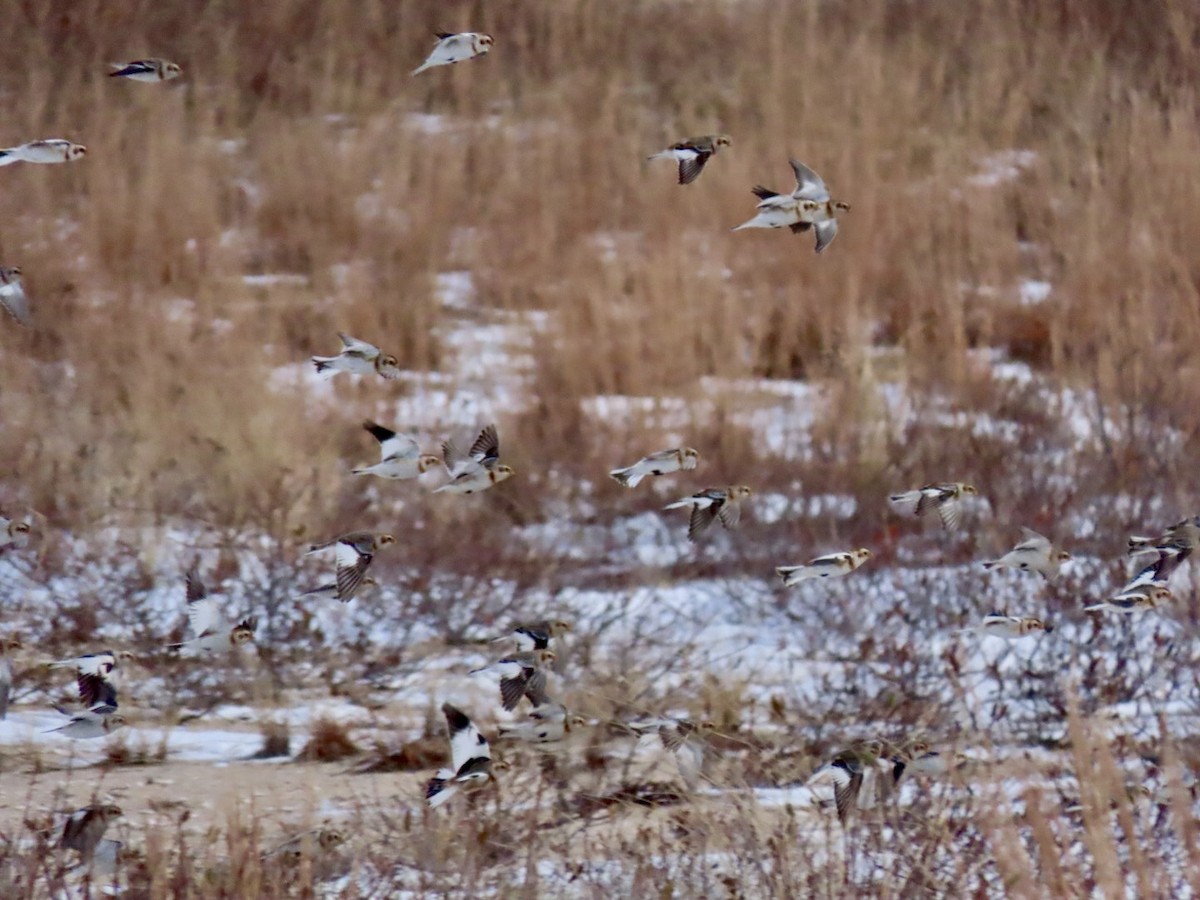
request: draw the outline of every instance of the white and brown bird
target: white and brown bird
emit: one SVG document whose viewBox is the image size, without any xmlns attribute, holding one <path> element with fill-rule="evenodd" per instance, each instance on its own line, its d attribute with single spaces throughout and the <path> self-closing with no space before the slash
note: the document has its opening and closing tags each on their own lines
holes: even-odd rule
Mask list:
<svg viewBox="0 0 1200 900">
<path fill-rule="evenodd" d="M 76 850 L 85 861 L 92 857 L 110 823 L 123 814 L 121 808 L 114 804 L 94 804 L 76 811 L 67 818 L 59 842 L 60 848 L 64 850 Z"/>
<path fill-rule="evenodd" d="M 838 231 L 837 212 L 851 210 L 848 203 L 833 200 L 823 180 L 804 164 L 795 159 L 788 159 L 798 183 L 791 195 L 782 195 L 760 185 L 751 190 L 760 200 L 755 217 L 731 230 L 754 228 L 775 228 L 788 227 L 794 234 L 813 229 L 815 237 L 815 252 L 820 253 L 832 242 Z"/>
<path fill-rule="evenodd" d="M 1057 574 L 1062 564 L 1071 559 L 1070 553 L 1057 547 L 1046 537 L 1028 528 L 1022 527 L 1022 540 L 1011 550 L 999 558 L 982 564 L 988 569 L 1006 567 L 1039 573 L 1043 578 L 1048 580 Z"/>
<path fill-rule="evenodd" d="M 190 630 L 193 636 L 190 640 L 168 645 L 168 649 L 174 650 L 192 648 L 209 654 L 232 650 L 254 640 L 257 624 L 257 617 L 249 616 L 236 623 L 229 623 L 224 617 L 215 599 L 210 597 L 197 569 L 193 566 L 185 575 L 187 612 Z"/>
<path fill-rule="evenodd" d="M 10 656 L 10 651 L 22 649 L 22 642 L 16 638 L 0 638 L 0 722 L 6 718 L 11 696 L 11 691 L 14 681 L 14 673 Z"/>
<path fill-rule="evenodd" d="M 839 821 L 845 823 L 856 809 L 866 809 L 887 800 L 896 782 L 893 765 L 880 741 L 868 741 L 843 750 L 816 770 L 806 783 L 810 787 L 832 783 L 836 808 Z"/>
<path fill-rule="evenodd" d="M 689 471 L 695 469 L 700 457 L 698 451 L 689 447 L 659 451 L 644 457 L 628 467 L 614 469 L 609 472 L 610 477 L 625 487 L 634 488 L 648 475 L 659 476 L 680 471 Z"/>
<path fill-rule="evenodd" d="M 910 775 L 944 777 L 962 769 L 971 763 L 970 757 L 958 752 L 951 752 L 932 749 L 924 741 L 915 741 L 895 751 L 890 758 L 893 765 L 892 774 L 894 783 L 898 783 L 902 776 Z"/>
<path fill-rule="evenodd" d="M 378 347 L 338 331 L 338 336 L 343 345 L 342 351 L 335 357 L 312 357 L 312 361 L 318 374 L 329 378 L 339 372 L 361 375 L 376 374 L 388 380 L 399 378 L 402 374 L 396 357 L 382 352 Z"/>
<path fill-rule="evenodd" d="M 694 182 L 700 175 L 708 161 L 722 149 L 731 146 L 731 138 L 725 134 L 712 134 L 696 137 L 688 138 L 672 145 L 665 150 L 648 157 L 648 160 L 670 159 L 678 162 L 678 184 L 685 185 Z"/>
<path fill-rule="evenodd" d="M 412 72 L 413 76 L 434 67 L 450 65 L 484 56 L 491 50 L 494 42 L 492 35 L 471 32 L 457 33 L 435 32 L 438 41 L 424 63 Z"/>
<path fill-rule="evenodd" d="M 506 640 L 514 640 L 517 652 L 530 652 L 547 649 L 552 639 L 557 638 L 572 630 L 570 623 L 562 620 L 544 620 L 537 622 L 519 625 L 508 634 L 492 639 L 493 643 Z"/>
<path fill-rule="evenodd" d="M 961 520 L 961 506 L 963 497 L 977 495 L 977 490 L 973 485 L 962 483 L 939 483 L 926 485 L 916 490 L 891 495 L 888 500 L 898 512 L 919 517 L 936 510 L 945 530 L 956 530 Z"/>
<path fill-rule="evenodd" d="M 714 521 L 719 520 L 724 529 L 733 529 L 739 524 L 741 513 L 741 503 L 753 494 L 745 484 L 720 488 L 707 488 L 689 497 L 678 500 L 665 506 L 665 510 L 690 506 L 692 510 L 689 521 L 688 540 L 694 542 Z"/>
<path fill-rule="evenodd" d="M 1160 536 L 1131 536 L 1128 541 L 1128 551 L 1130 556 L 1148 552 L 1158 553 L 1163 550 L 1177 550 L 1185 558 L 1200 547 L 1200 516 L 1196 516 L 1171 525 Z"/>
<path fill-rule="evenodd" d="M 392 480 L 403 480 L 415 478 L 428 471 L 441 465 L 441 459 L 434 455 L 421 453 L 419 445 L 414 438 L 399 433 L 366 419 L 362 427 L 373 436 L 379 444 L 380 462 L 358 467 L 352 470 L 355 475 L 371 475 Z"/>
<path fill-rule="evenodd" d="M 18 162 L 25 162 L 37 164 L 58 164 L 68 162 L 82 158 L 87 152 L 86 147 L 63 139 L 54 138 L 33 141 L 15 147 L 0 149 L 0 167 Z"/>
<path fill-rule="evenodd" d="M 542 749 L 550 749 L 548 744 L 557 750 L 578 744 L 580 738 L 586 737 L 593 723 L 581 716 L 570 714 L 562 704 L 548 701 L 530 711 L 525 721 L 511 724 L 498 725 L 498 736 L 502 739 L 509 738 L 537 745 Z"/>
<path fill-rule="evenodd" d="M 15 320 L 20 324 L 27 327 L 32 326 L 32 317 L 22 281 L 22 270 L 18 267 L 0 266 L 0 306 Z"/>
<path fill-rule="evenodd" d="M 443 492 L 459 494 L 470 494 L 485 490 L 511 477 L 515 473 L 512 468 L 499 462 L 499 439 L 495 424 L 483 428 L 467 453 L 463 454 L 451 440 L 444 441 L 442 447 L 445 466 L 451 480 L 435 489 L 434 493 Z"/>
<path fill-rule="evenodd" d="M 1099 602 L 1084 607 L 1084 611 L 1100 612 L 1104 611 L 1128 614 L 1154 609 L 1171 601 L 1173 596 L 1168 588 L 1160 584 L 1144 584 L 1134 588 L 1127 589 L 1116 595 Z"/>
<path fill-rule="evenodd" d="M 0 550 L 9 547 L 16 549 L 22 549 L 28 545 L 32 532 L 32 525 L 26 521 L 16 521 L 0 516 Z"/>
<path fill-rule="evenodd" d="M 529 652 L 518 652 L 505 657 L 496 662 L 470 671 L 470 675 L 486 672 L 495 673 L 499 678 L 499 689 L 503 707 L 507 711 L 515 710 L 523 697 L 527 697 L 534 708 L 547 704 L 547 671 L 556 659 L 555 652 L 548 650 L 536 650 Z"/>
<path fill-rule="evenodd" d="M 447 723 L 451 753 L 451 766 L 442 769 L 428 782 L 425 793 L 429 806 L 435 808 L 446 802 L 457 793 L 478 790 L 492 780 L 490 746 L 478 729 L 464 713 L 449 703 L 444 703 L 442 707 Z"/>
<path fill-rule="evenodd" d="M 95 653 L 85 654 L 78 657 L 57 660 L 46 664 L 48 668 L 73 668 L 80 674 L 94 674 L 107 679 L 119 668 L 119 658 L 132 658 L 132 654 L 124 650 L 119 654 L 111 650 L 106 650 Z"/>
<path fill-rule="evenodd" d="M 118 706 L 115 682 L 111 678 L 111 672 L 105 675 L 94 672 L 80 672 L 77 677 L 77 687 L 81 703 L 87 708 L 74 714 L 56 705 L 55 710 L 69 719 L 67 723 L 45 733 L 59 733 L 71 739 L 93 739 L 106 736 L 126 723 L 124 717 L 117 713 Z"/>
<path fill-rule="evenodd" d="M 396 542 L 392 534 L 361 531 L 344 534 L 330 541 L 311 545 L 309 555 L 330 548 L 335 548 L 335 577 L 339 600 L 349 601 L 363 584 L 365 574 L 375 555 L 382 547 Z"/>
<path fill-rule="evenodd" d="M 846 576 L 859 568 L 871 558 L 871 551 L 866 548 L 859 548 L 854 550 L 823 555 L 813 559 L 804 565 L 776 567 L 775 571 L 782 579 L 785 586 L 791 586 L 812 579 Z"/>
<path fill-rule="evenodd" d="M 1033 635 L 1052 632 L 1053 626 L 1039 618 L 1010 616 L 997 611 L 986 615 L 978 626 L 960 630 L 955 633 L 978 633 L 983 635 L 996 637 L 1011 641 Z"/>
<path fill-rule="evenodd" d="M 182 69 L 178 64 L 159 58 L 147 58 L 124 63 L 114 63 L 110 65 L 109 77 L 120 78 L 138 82 L 153 83 L 171 80 L 178 77 L 182 74 Z"/>
</svg>

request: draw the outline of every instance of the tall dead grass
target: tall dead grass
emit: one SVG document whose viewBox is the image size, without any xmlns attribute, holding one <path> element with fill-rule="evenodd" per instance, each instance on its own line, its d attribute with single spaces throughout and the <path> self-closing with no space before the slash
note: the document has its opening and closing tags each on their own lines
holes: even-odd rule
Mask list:
<svg viewBox="0 0 1200 900">
<path fill-rule="evenodd" d="M 694 394 L 701 374 L 854 379 L 864 347 L 892 343 L 905 351 L 909 383 L 971 403 L 969 349 L 994 345 L 1093 391 L 1106 407 L 1196 436 L 1198 350 L 1197 187 L 1196 14 L 1188 3 L 990 1 L 967 9 L 951 3 L 644 3 L 466 4 L 450 13 L 434 2 L 360 3 L 350 16 L 309 0 L 267 4 L 22 5 L 1 71 L 9 108 L 4 143 L 57 134 L 89 144 L 87 161 L 63 168 L 11 167 L 3 172 L 1 254 L 25 269 L 40 328 L 0 332 L 0 455 L 10 463 L 4 503 L 32 505 L 60 523 L 125 507 L 170 511 L 200 501 L 216 519 L 250 521 L 254 495 L 289 473 L 329 468 L 328 430 L 347 424 L 265 385 L 271 368 L 326 348 L 339 327 L 377 337 L 414 369 L 438 366 L 434 272 L 471 268 L 485 307 L 549 309 L 553 325 L 536 343 L 538 408 L 510 438 L 579 475 L 597 461 L 568 451 L 584 424 L 577 401 L 594 393 Z M 834 247 L 818 260 L 806 242 L 781 233 L 726 233 L 751 212 L 750 184 L 789 185 L 788 154 L 806 159 L 853 208 Z M 645 154 L 682 135 L 721 128 L 735 139 L 694 188 L 676 188 L 669 167 L 643 164 Z M 499 40 L 490 58 L 412 80 L 407 73 L 428 49 L 433 26 L 491 29 Z M 1107 462 L 1110 477 L 1126 484 L 1181 475 L 1182 454 L 1143 454 L 1137 433 L 1124 429 Z M 104 62 L 151 51 L 180 60 L 187 78 L 161 88 L 107 80 Z M 1036 153 L 1012 180 L 972 182 L 1012 149 Z M 241 275 L 280 271 L 307 276 L 307 286 L 277 292 L 242 283 Z M 1024 276 L 1052 282 L 1052 301 L 1034 308 L 1015 303 L 1015 283 Z M 928 472 L 936 461 L 918 441 L 904 466 Z M 436 114 L 437 128 L 423 127 L 413 114 Z"/>
</svg>

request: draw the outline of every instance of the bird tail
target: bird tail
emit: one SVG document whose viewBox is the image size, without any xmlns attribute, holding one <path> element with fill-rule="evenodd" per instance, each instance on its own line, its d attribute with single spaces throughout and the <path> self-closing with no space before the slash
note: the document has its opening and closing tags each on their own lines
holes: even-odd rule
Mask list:
<svg viewBox="0 0 1200 900">
<path fill-rule="evenodd" d="M 791 586 L 805 580 L 809 577 L 805 566 L 788 566 L 786 567 L 776 567 L 775 571 L 781 578 L 785 586 Z"/>
<path fill-rule="evenodd" d="M 427 62 L 425 62 L 411 73 L 413 77 L 428 69 L 433 67 Z"/>
<path fill-rule="evenodd" d="M 757 215 L 755 217 L 735 227 L 731 228 L 731 231 L 735 231 L 755 227 L 760 227 L 755 224 L 758 219 Z"/>
<path fill-rule="evenodd" d="M 374 466 L 364 466 L 352 469 L 352 474 L 357 475 L 364 475 L 371 474 L 371 470 Z"/>
<path fill-rule="evenodd" d="M 686 498 L 670 503 L 662 508 L 666 510 L 685 507 L 693 504 L 692 498 Z"/>
<path fill-rule="evenodd" d="M 425 794 L 430 808 L 436 808 L 449 800 L 456 791 L 456 786 L 448 784 L 448 779 L 439 772 L 439 775 L 431 779 L 427 785 Z"/>
<path fill-rule="evenodd" d="M 633 467 L 620 469 L 615 469 L 609 472 L 610 477 L 623 486 L 629 488 L 633 488 L 637 486 L 645 475 L 642 473 L 633 472 Z"/>
<path fill-rule="evenodd" d="M 323 376 L 332 376 L 333 372 L 331 371 L 332 365 L 332 359 L 319 357 L 315 356 L 311 358 L 317 373 Z"/>
<path fill-rule="evenodd" d="M 185 646 L 185 642 L 176 643 L 168 644 L 165 649 L 172 651 L 176 651 L 180 650 Z"/>
<path fill-rule="evenodd" d="M 998 566 L 1000 561 L 995 560 L 993 561 L 988 561 L 983 563 L 983 568 L 990 570 Z"/>
<path fill-rule="evenodd" d="M 13 155 L 11 150 L 6 149 L 4 150 L 0 150 L 0 166 L 11 164 L 17 162 L 17 158 Z"/>
<path fill-rule="evenodd" d="M 54 669 L 55 668 L 62 668 L 75 666 L 74 660 L 60 660 L 58 661 L 54 661 L 46 664 L 48 668 Z"/>
<path fill-rule="evenodd" d="M 673 158 L 672 154 L 668 151 L 664 151 L 652 155 L 647 157 L 647 161 L 660 159 L 667 158 Z"/>
<path fill-rule="evenodd" d="M 1104 604 L 1095 604 L 1084 607 L 1084 611 L 1098 611 L 1104 609 Z"/>
</svg>

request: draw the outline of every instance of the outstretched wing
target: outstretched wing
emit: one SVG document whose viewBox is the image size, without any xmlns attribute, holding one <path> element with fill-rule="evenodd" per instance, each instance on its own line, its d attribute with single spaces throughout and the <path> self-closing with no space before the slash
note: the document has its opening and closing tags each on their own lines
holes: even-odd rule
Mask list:
<svg viewBox="0 0 1200 900">
<path fill-rule="evenodd" d="M 804 199 L 819 202 L 825 202 L 830 200 L 830 195 L 823 180 L 804 164 L 793 158 L 788 160 L 796 177 L 797 186 L 792 196 L 797 199 Z"/>
<path fill-rule="evenodd" d="M 696 150 L 694 157 L 679 160 L 678 173 L 679 171 L 678 184 L 683 185 L 690 184 L 698 178 L 706 163 L 713 154 L 709 152 Z"/>
<path fill-rule="evenodd" d="M 186 575 L 187 610 L 190 627 L 194 636 L 198 637 L 213 632 L 221 626 L 220 611 L 215 600 L 209 597 L 205 586 L 200 579 L 194 566 Z"/>
<path fill-rule="evenodd" d="M 490 470 L 499 460 L 499 440 L 496 425 L 492 424 L 485 427 L 480 433 L 468 452 L 468 456 Z"/>
<path fill-rule="evenodd" d="M 719 513 L 719 504 L 713 504 L 702 507 L 698 505 L 693 505 L 689 521 L 688 536 L 689 541 L 695 541 L 705 530 L 709 528 Z"/>
<path fill-rule="evenodd" d="M 116 686 L 98 674 L 82 673 L 77 676 L 77 684 L 81 703 L 94 711 L 96 706 L 102 706 L 114 711 L 118 707 Z"/>
<path fill-rule="evenodd" d="M 447 703 L 441 707 L 447 721 L 451 751 L 451 768 L 457 773 L 462 774 L 465 766 L 476 760 L 490 760 L 490 748 L 487 741 L 474 724 L 463 712 Z"/>
</svg>

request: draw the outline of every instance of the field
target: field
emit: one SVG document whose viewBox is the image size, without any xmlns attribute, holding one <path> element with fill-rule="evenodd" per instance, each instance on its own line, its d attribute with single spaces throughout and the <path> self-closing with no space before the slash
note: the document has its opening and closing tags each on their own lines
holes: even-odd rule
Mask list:
<svg viewBox="0 0 1200 900">
<path fill-rule="evenodd" d="M 0 549 L 0 639 L 19 638 L 12 705 L 0 727 L 0 895 L 6 898 L 111 894 L 128 897 L 893 897 L 1194 896 L 1200 891 L 1195 786 L 1200 767 L 1200 611 L 1192 562 L 1174 574 L 1170 605 L 1128 617 L 1082 611 L 1124 584 L 1126 539 L 1200 513 L 1194 458 L 1200 434 L 1200 9 L 1185 0 L 838 0 L 402 0 L 109 3 L 15 3 L 0 78 L 7 111 L 0 146 L 53 136 L 87 144 L 87 157 L 66 165 L 0 167 L 0 265 L 21 267 L 35 325 L 0 322 L 0 514 L 34 523 L 30 547 Z M 551 692 L 592 723 L 582 744 L 550 756 L 498 741 L 496 786 L 428 811 L 421 788 L 447 754 L 441 702 L 462 706 L 490 738 L 504 721 L 494 681 L 466 674 L 509 645 L 485 643 L 517 622 L 551 616 L 573 623 L 555 663 Z M 810 776 L 840 748 L 865 739 L 923 742 L 970 758 L 955 777 L 906 779 L 895 802 L 840 823 Z M 394 483 L 350 474 L 379 455 L 364 418 L 413 434 L 427 453 L 495 422 L 514 478 L 476 496 L 432 494 L 444 474 Z M 106 648 L 126 651 L 119 702 L 130 726 L 99 742 L 47 736 L 74 685 L 45 661 Z M 754 214 L 753 184 L 791 190 L 790 155 L 806 162 L 850 205 L 828 250 L 785 231 L 729 231 Z M 165 652 L 185 635 L 184 572 L 196 562 L 229 616 L 258 615 L 256 643 L 225 661 Z M 359 528 L 395 534 L 370 567 L 379 584 L 348 603 L 295 599 L 333 574 L 308 544 Z M 107 834 L 124 842 L 122 866 L 86 879 L 52 846 L 66 812 L 107 797 L 125 810 Z M 650 739 L 632 740 L 619 724 L 663 714 L 713 722 L 696 780 Z M 977 485 L 958 531 L 895 515 L 888 494 L 942 480 Z M 704 487 L 751 485 L 740 526 L 686 541 L 687 513 L 661 507 Z M 343 330 L 397 356 L 402 378 L 317 377 L 308 358 L 335 354 Z M 1073 555 L 1055 580 L 982 567 L 1017 542 L 1022 525 L 1050 535 Z M 872 549 L 871 562 L 845 579 L 783 588 L 772 568 L 855 546 Z M 700 450 L 700 468 L 622 489 L 606 471 L 676 445 Z M 677 186 L 672 163 L 645 157 L 689 135 L 732 135 L 695 184 Z M 487 57 L 410 76 L 434 45 L 433 30 L 490 32 L 496 45 Z M 1047 619 L 1054 632 L 1014 643 L 958 633 L 994 610 Z M 182 79 L 145 85 L 107 77 L 107 63 L 154 55 L 180 63 Z M 271 848 L 309 828 L 338 828 L 346 843 L 284 862 Z"/>
</svg>

